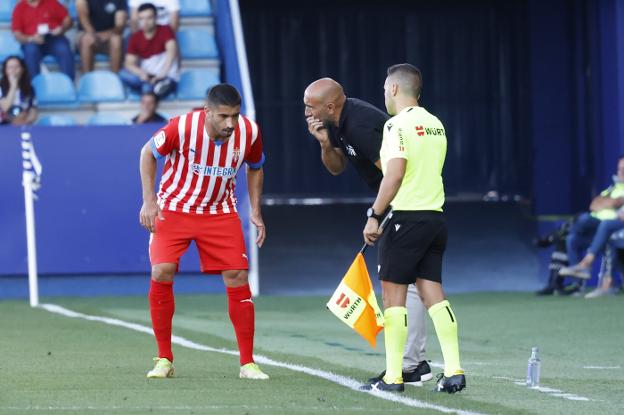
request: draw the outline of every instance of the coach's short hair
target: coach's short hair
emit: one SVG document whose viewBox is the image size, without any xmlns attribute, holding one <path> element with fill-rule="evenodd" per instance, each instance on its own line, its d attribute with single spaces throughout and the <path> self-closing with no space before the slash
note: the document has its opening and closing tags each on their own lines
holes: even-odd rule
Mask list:
<svg viewBox="0 0 624 415">
<path fill-rule="evenodd" d="M 138 12 L 141 12 L 147 10 L 152 10 L 155 16 L 157 16 L 157 9 L 155 5 L 151 3 L 147 2 L 149 3 L 144 3 L 139 6 L 138 8 Z"/>
<path fill-rule="evenodd" d="M 206 98 L 207 104 L 213 106 L 223 105 L 226 106 L 233 107 L 241 105 L 241 97 L 237 89 L 233 86 L 229 84 L 225 83 L 221 83 L 214 86 L 207 91 Z"/>
<path fill-rule="evenodd" d="M 398 82 L 403 89 L 403 92 L 416 98 L 420 97 L 422 90 L 422 75 L 420 70 L 416 67 L 408 63 L 404 63 L 398 64 L 389 67 L 387 71 L 387 76 L 396 76 Z"/>
</svg>

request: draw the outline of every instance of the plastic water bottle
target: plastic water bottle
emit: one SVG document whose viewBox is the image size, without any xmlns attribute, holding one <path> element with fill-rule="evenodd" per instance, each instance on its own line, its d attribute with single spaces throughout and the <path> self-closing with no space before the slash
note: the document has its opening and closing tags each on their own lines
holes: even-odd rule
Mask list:
<svg viewBox="0 0 624 415">
<path fill-rule="evenodd" d="M 528 360 L 528 364 L 526 382 L 527 386 L 532 387 L 539 386 L 540 379 L 541 361 L 539 357 L 539 349 L 536 347 L 532 347 L 532 351 L 530 359 Z"/>
</svg>

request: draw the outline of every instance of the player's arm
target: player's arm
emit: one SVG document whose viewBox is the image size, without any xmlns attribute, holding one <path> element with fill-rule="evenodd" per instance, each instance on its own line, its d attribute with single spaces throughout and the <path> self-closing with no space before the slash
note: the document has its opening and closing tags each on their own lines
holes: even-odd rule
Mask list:
<svg viewBox="0 0 624 415">
<path fill-rule="evenodd" d="M 333 147 L 326 128 L 321 121 L 316 119 L 313 117 L 308 117 L 306 120 L 308 124 L 308 129 L 311 135 L 315 137 L 321 146 L 321 159 L 327 170 L 333 175 L 339 175 L 345 170 L 347 161 L 346 157 L 341 149 Z"/>
<path fill-rule="evenodd" d="M 142 147 L 140 158 L 140 170 L 142 189 L 143 203 L 140 212 L 140 223 L 150 232 L 154 232 L 155 217 L 161 213 L 157 203 L 157 198 L 155 192 L 155 181 L 157 166 L 157 159 L 153 153 L 151 140 Z"/>
<path fill-rule="evenodd" d="M 168 155 L 172 152 L 179 149 L 179 143 L 178 126 L 179 118 L 175 118 L 169 122 L 166 126 L 157 132 L 142 148 L 140 158 L 140 170 L 142 189 L 143 203 L 140 212 L 140 222 L 149 232 L 154 232 L 156 215 L 162 220 L 155 192 L 155 182 L 157 166 L 157 160 L 161 159 Z"/>
<path fill-rule="evenodd" d="M 257 227 L 258 233 L 256 244 L 261 248 L 266 236 L 266 230 L 261 213 L 261 200 L 264 176 L 262 167 L 256 169 L 248 166 L 247 173 L 248 190 L 251 208 L 251 222 Z"/>
<path fill-rule="evenodd" d="M 375 213 L 379 215 L 387 209 L 399 190 L 405 174 L 407 159 L 403 158 L 393 158 L 388 163 L 386 172 L 382 180 L 378 194 L 372 207 Z M 364 230 L 364 239 L 367 244 L 372 245 L 377 240 L 381 233 L 382 229 L 380 229 L 377 219 L 373 218 L 369 218 Z"/>
</svg>

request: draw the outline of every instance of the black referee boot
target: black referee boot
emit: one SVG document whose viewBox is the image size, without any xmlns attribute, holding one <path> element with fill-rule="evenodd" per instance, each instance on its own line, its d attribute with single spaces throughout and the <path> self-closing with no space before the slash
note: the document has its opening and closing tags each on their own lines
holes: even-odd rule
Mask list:
<svg viewBox="0 0 624 415">
<path fill-rule="evenodd" d="M 403 371 L 402 374 L 403 380 L 405 384 L 409 384 L 421 386 L 420 383 L 431 380 L 433 376 L 431 372 L 431 369 L 427 361 L 423 360 L 418 365 L 415 370 L 411 371 Z M 378 375 L 378 376 L 368 379 L 367 383 L 371 384 L 380 380 L 382 380 L 385 375 L 385 370 Z"/>
<path fill-rule="evenodd" d="M 359 390 L 366 391 L 377 391 L 398 392 L 404 392 L 404 383 L 392 383 L 388 384 L 382 379 L 374 382 L 370 383 L 360 386 Z"/>
<path fill-rule="evenodd" d="M 437 381 L 436 388 L 433 390 L 436 392 L 447 392 L 450 394 L 452 394 L 460 391 L 466 387 L 466 382 L 464 374 L 459 374 L 448 377 L 445 377 L 442 373 L 437 376 Z"/>
</svg>

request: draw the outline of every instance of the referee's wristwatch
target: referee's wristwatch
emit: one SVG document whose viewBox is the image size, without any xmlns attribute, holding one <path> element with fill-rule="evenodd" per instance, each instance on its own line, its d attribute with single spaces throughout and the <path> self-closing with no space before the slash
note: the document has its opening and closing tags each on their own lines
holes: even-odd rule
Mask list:
<svg viewBox="0 0 624 415">
<path fill-rule="evenodd" d="M 367 217 L 376 219 L 379 222 L 381 222 L 382 218 L 382 216 L 375 213 L 373 207 L 369 207 L 367 211 Z"/>
</svg>

